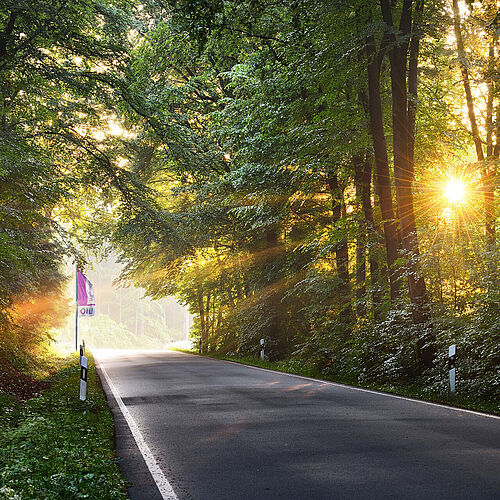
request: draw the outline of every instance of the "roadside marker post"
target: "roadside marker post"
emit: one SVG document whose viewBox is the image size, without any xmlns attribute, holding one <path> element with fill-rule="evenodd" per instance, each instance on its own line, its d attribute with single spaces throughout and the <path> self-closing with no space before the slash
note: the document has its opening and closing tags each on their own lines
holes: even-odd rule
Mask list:
<svg viewBox="0 0 500 500">
<path fill-rule="evenodd" d="M 263 360 L 265 359 L 265 350 L 264 352 L 265 341 L 264 339 L 260 339 L 260 344 L 261 348 L 260 353 L 260 359 Z"/>
<path fill-rule="evenodd" d="M 455 395 L 455 381 L 456 371 L 455 367 L 456 353 L 456 345 L 450 345 L 449 348 L 448 367 L 449 371 L 449 375 L 450 393 Z"/>
<path fill-rule="evenodd" d="M 82 362 L 82 357 L 86 356 L 85 355 L 85 344 L 84 340 L 82 340 L 82 344 L 80 344 L 80 367 Z"/>
<path fill-rule="evenodd" d="M 80 398 L 81 402 L 86 400 L 87 383 L 88 359 L 85 356 L 81 356 L 80 377 Z"/>
</svg>

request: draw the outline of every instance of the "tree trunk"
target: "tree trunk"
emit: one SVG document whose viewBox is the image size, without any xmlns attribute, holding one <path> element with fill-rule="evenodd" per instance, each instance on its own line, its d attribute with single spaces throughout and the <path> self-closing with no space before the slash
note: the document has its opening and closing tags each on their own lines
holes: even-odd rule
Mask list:
<svg viewBox="0 0 500 500">
<path fill-rule="evenodd" d="M 375 226 L 373 214 L 373 209 L 371 201 L 371 197 L 372 161 L 372 156 L 367 154 L 364 161 L 362 183 L 362 206 L 368 232 L 373 232 L 378 234 L 379 232 Z M 376 320 L 380 318 L 381 290 L 379 264 L 375 245 L 370 245 L 369 250 L 369 258 L 370 277 L 371 293 L 373 308 L 373 315 Z"/>
<path fill-rule="evenodd" d="M 495 68 L 495 47 L 497 38 L 496 33 L 492 36 L 489 44 L 488 59 L 488 73 L 487 77 L 488 85 L 488 96 L 486 114 L 486 122 L 487 136 L 486 143 L 488 163 L 483 170 L 485 171 L 485 190 L 484 194 L 485 210 L 485 223 L 487 242 L 490 246 L 494 244 L 496 235 L 495 226 L 496 217 L 495 216 L 495 202 L 494 197 L 496 170 L 493 160 L 496 159 L 495 150 L 493 143 L 493 118 L 494 86 L 493 76 Z M 498 133 L 497 135 L 497 144 L 498 142 Z M 498 128 L 500 124 L 497 123 Z"/>
<path fill-rule="evenodd" d="M 372 138 L 375 157 L 376 187 L 382 216 L 390 287 L 391 300 L 396 300 L 400 295 L 400 272 L 396 267 L 395 262 L 398 255 L 399 237 L 394 217 L 394 211 L 392 199 L 391 180 L 387 152 L 387 148 L 383 122 L 382 103 L 380 89 L 380 67 L 383 54 L 376 52 L 374 37 L 368 37 L 367 42 L 368 70 L 368 103 L 370 134 Z"/>
<path fill-rule="evenodd" d="M 216 324 L 215 303 L 215 296 L 212 302 L 212 309 L 211 330 L 211 341 L 210 343 L 212 352 L 213 351 L 215 351 L 217 346 L 216 345 L 216 338 L 215 334 L 216 330 Z"/>
<path fill-rule="evenodd" d="M 356 203 L 359 216 L 359 224 L 357 232 L 356 245 L 356 312 L 359 318 L 366 316 L 366 263 L 367 241 L 367 230 L 368 224 L 364 210 L 364 202 L 365 188 L 364 184 L 365 164 L 364 157 L 360 156 L 353 157 L 354 169 L 354 178 L 356 193 Z"/>
<path fill-rule="evenodd" d="M 481 175 L 484 201 L 485 229 L 487 243 L 492 244 L 495 240 L 494 194 L 494 188 L 492 185 L 491 174 L 488 165 L 484 163 L 484 154 L 481 140 L 476 120 L 473 97 L 472 95 L 466 54 L 462 36 L 460 14 L 458 4 L 458 0 L 453 0 L 453 10 L 454 30 L 457 46 L 457 54 L 462 75 L 472 136 L 476 151 L 478 162 L 482 162 L 481 169 Z M 489 65 L 494 61 L 494 42 L 491 42 L 489 50 Z M 493 152 L 493 148 L 491 148 L 491 155 Z"/>
<path fill-rule="evenodd" d="M 495 159 L 498 159 L 500 156 L 500 106 L 499 104 L 496 110 L 496 121 L 497 125 L 496 132 L 496 143 L 494 148 L 494 152 L 493 154 Z"/>
<path fill-rule="evenodd" d="M 351 288 L 348 264 L 348 248 L 347 239 L 343 237 L 343 240 L 335 244 L 335 258 L 338 278 L 340 283 L 339 290 L 343 303 L 343 314 L 347 313 L 345 317 L 348 323 L 352 320 L 351 299 Z M 335 225 L 342 217 L 343 199 L 343 192 L 339 185 L 337 174 L 330 171 L 326 174 L 332 202 L 332 221 Z"/>
<path fill-rule="evenodd" d="M 415 144 L 416 122 L 417 95 L 418 79 L 418 62 L 421 34 L 421 23 L 423 18 L 424 0 L 416 0 L 414 19 L 412 25 L 412 32 L 410 42 L 408 77 L 408 131 L 408 161 L 413 170 L 414 168 L 414 150 Z"/>
<path fill-rule="evenodd" d="M 487 83 L 488 91 L 486 113 L 486 155 L 488 159 L 492 158 L 493 154 L 493 110 L 494 88 L 493 75 L 495 58 L 494 49 L 494 39 L 492 38 L 489 43 L 488 58 L 488 68 Z"/>
<path fill-rule="evenodd" d="M 204 320 L 205 328 L 205 340 L 206 350 L 208 353 L 211 349 L 210 340 L 210 327 L 211 323 L 210 316 L 211 294 L 209 293 L 208 293 L 204 310 L 205 314 L 205 322 Z"/>
<path fill-rule="evenodd" d="M 367 236 L 368 256 L 370 272 L 370 281 L 373 315 L 375 320 L 380 319 L 381 289 L 381 283 L 378 258 L 376 249 L 378 245 L 372 242 L 368 245 L 370 233 L 379 234 L 383 237 L 381 231 L 375 226 L 371 198 L 371 191 L 373 168 L 373 154 L 370 150 L 365 152 L 361 178 L 361 201 Z M 368 96 L 364 90 L 359 93 L 359 99 L 364 109 L 365 117 L 369 120 Z M 373 176 L 373 181 L 375 185 L 375 176 Z M 370 131 L 368 126 L 368 133 Z"/>
<path fill-rule="evenodd" d="M 460 22 L 460 16 L 458 4 L 458 0 L 453 0 L 454 26 L 454 33 L 456 38 L 458 59 L 462 75 L 465 93 L 469 119 L 471 126 L 472 135 L 475 146 L 478 161 L 483 161 L 484 157 L 481 140 L 476 120 L 473 99 L 470 85 L 470 81 L 467 63 L 467 59 L 462 36 Z"/>
<path fill-rule="evenodd" d="M 205 354 L 207 349 L 206 340 L 206 333 L 205 318 L 205 314 L 203 298 L 201 290 L 198 290 L 197 297 L 198 305 L 198 309 L 200 317 L 200 328 L 201 332 L 200 336 L 201 346 L 201 352 Z"/>
<path fill-rule="evenodd" d="M 407 75 L 408 39 L 411 29 L 412 0 L 404 0 L 397 36 L 391 32 L 392 45 L 389 51 L 389 56 L 391 71 L 392 111 L 394 170 L 397 202 L 402 242 L 406 255 L 406 264 L 408 272 L 408 284 L 414 322 L 418 324 L 426 322 L 428 318 L 428 300 L 426 286 L 420 265 L 420 256 L 414 209 L 413 190 L 414 173 L 413 164 L 409 160 L 409 136 L 410 126 L 408 113 Z M 435 355 L 434 336 L 430 334 L 421 338 L 418 343 L 419 359 L 422 367 L 432 367 Z M 417 93 L 417 78 L 418 44 L 414 42 L 410 58 L 412 65 L 411 79 L 408 84 L 415 100 Z M 392 8 L 389 0 L 381 0 L 382 15 L 387 25 L 393 29 Z"/>
</svg>

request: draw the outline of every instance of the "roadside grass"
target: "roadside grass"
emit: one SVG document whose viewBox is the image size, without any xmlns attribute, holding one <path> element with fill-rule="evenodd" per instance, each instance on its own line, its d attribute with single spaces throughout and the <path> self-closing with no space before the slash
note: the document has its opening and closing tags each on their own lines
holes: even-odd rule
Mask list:
<svg viewBox="0 0 500 500">
<path fill-rule="evenodd" d="M 79 401 L 79 381 L 80 373 L 78 356 L 74 355 L 65 361 L 53 377 L 51 386 L 44 393 L 21 404 L 8 395 L 0 395 L 0 498 L 14 500 L 96 499 L 101 500 L 127 499 L 125 484 L 114 458 L 113 443 L 113 420 L 97 375 L 92 356 L 88 354 L 89 362 L 87 393 L 87 402 Z"/>
<path fill-rule="evenodd" d="M 418 386 L 394 384 L 361 384 L 354 380 L 324 376 L 317 368 L 303 360 L 293 359 L 278 361 L 261 360 L 259 357 L 212 354 L 205 354 L 204 356 L 267 369 L 287 373 L 328 381 L 351 386 L 373 390 L 379 392 L 394 394 L 410 398 L 432 402 L 465 409 L 497 415 L 500 415 L 500 404 L 475 398 L 458 393 L 455 395 L 430 392 Z M 191 354 L 200 355 L 197 350 L 173 349 L 174 350 Z"/>
</svg>

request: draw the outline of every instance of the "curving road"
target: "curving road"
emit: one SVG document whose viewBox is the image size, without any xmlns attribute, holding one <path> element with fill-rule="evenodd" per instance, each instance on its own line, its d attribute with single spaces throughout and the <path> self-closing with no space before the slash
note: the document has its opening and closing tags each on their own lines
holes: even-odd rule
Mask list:
<svg viewBox="0 0 500 500">
<path fill-rule="evenodd" d="M 101 367 L 101 376 L 115 417 L 117 454 L 124 477 L 132 483 L 129 492 L 131 500 L 154 500 L 162 498 L 147 468 L 130 430 L 102 372 L 106 373 L 178 499 L 214 500 L 225 499 L 412 499 L 500 499 L 500 419 L 324 382 L 292 376 L 177 352 L 151 351 L 97 351 L 95 355 Z"/>
</svg>

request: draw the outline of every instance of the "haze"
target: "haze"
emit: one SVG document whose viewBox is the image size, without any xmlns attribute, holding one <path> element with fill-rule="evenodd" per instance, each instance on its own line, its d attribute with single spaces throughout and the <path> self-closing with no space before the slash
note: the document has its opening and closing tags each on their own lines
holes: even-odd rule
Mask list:
<svg viewBox="0 0 500 500">
<path fill-rule="evenodd" d="M 174 346 L 189 347 L 189 328 L 192 323 L 188 310 L 173 297 L 156 300 L 145 297 L 142 289 L 131 286 L 126 288 L 113 285 L 114 280 L 120 275 L 121 265 L 112 260 L 93 264 L 93 270 L 86 270 L 85 274 L 94 286 L 96 305 L 96 315 L 90 318 L 80 317 L 78 331 L 79 342 L 82 338 L 90 349 L 106 348 L 111 349 L 159 349 Z M 75 349 L 75 315 L 70 313 L 64 326 L 54 332 L 58 351 L 69 352 Z M 71 277 L 67 288 L 68 300 L 74 302 L 74 266 L 68 266 L 68 273 Z"/>
</svg>

